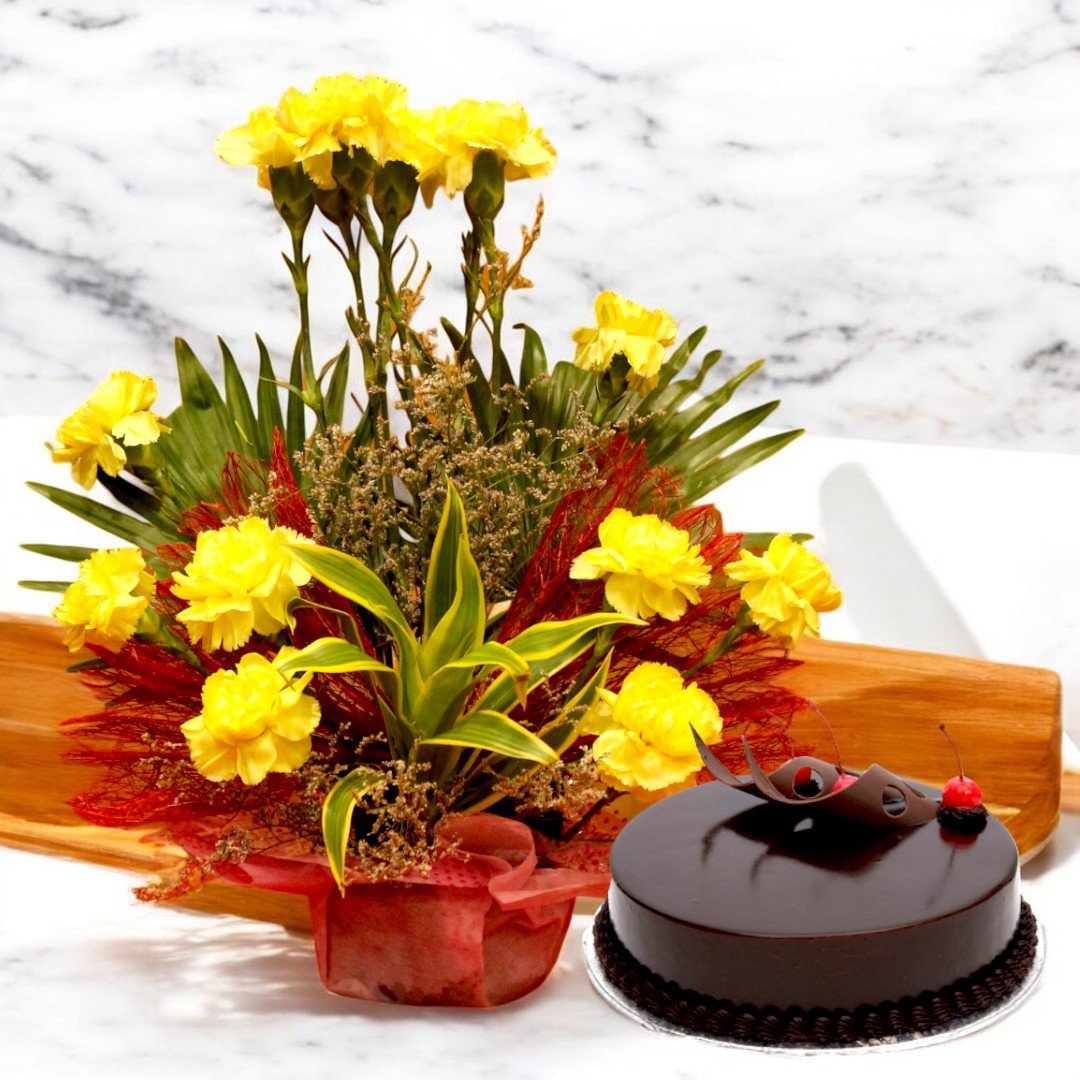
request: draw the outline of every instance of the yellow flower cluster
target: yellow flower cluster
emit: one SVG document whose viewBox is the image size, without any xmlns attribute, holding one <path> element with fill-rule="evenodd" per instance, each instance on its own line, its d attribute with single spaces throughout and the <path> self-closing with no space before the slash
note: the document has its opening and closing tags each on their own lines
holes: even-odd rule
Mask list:
<svg viewBox="0 0 1080 1080">
<path fill-rule="evenodd" d="M 262 655 L 251 653 L 242 657 L 235 671 L 218 671 L 207 677 L 202 689 L 202 712 L 181 725 L 194 765 L 203 777 L 219 783 L 239 777 L 246 786 L 260 783 L 271 772 L 291 772 L 303 764 L 311 753 L 311 734 L 319 724 L 321 712 L 317 699 L 303 691 L 308 679 L 288 680 Z M 285 649 L 281 656 L 296 651 Z"/>
<path fill-rule="evenodd" d="M 674 343 L 677 325 L 669 313 L 662 309 L 650 310 L 610 290 L 599 294 L 595 301 L 596 327 L 580 327 L 572 336 L 577 346 L 573 364 L 580 368 L 601 373 L 608 369 L 616 356 L 623 355 L 630 367 L 628 382 L 632 388 L 646 394 L 656 386 L 667 349 Z"/>
<path fill-rule="evenodd" d="M 700 555 L 700 545 L 690 545 L 690 534 L 651 514 L 636 516 L 624 509 L 614 509 L 598 528 L 599 547 L 590 549 L 576 557 L 570 571 L 570 577 L 579 580 L 606 579 L 605 595 L 612 608 L 622 614 L 647 619 L 658 614 L 671 622 L 680 619 L 689 605 L 700 601 L 699 589 L 709 584 L 711 569 Z"/>
<path fill-rule="evenodd" d="M 452 106 L 420 111 L 409 108 L 407 90 L 398 83 L 371 74 L 362 77 L 346 74 L 319 78 L 309 92 L 289 88 L 276 106 L 263 105 L 251 113 L 247 123 L 221 134 L 214 147 L 227 164 L 258 166 L 261 186 L 269 187 L 269 169 L 299 164 L 317 185 L 327 190 L 336 186 L 331 170 L 332 154 L 345 149 L 363 150 L 379 165 L 398 160 L 415 168 L 427 203 L 440 186 L 451 196 L 468 186 L 476 153 L 486 149 L 494 152 L 506 163 L 506 180 L 543 176 L 554 166 L 556 154 L 540 128 L 531 128 L 522 105 L 462 100 Z"/>
<path fill-rule="evenodd" d="M 154 379 L 122 371 L 113 373 L 93 391 L 88 400 L 61 424 L 56 434 L 57 445 L 52 450 L 53 462 L 70 463 L 73 479 L 87 491 L 94 486 L 99 466 L 108 476 L 117 476 L 127 462 L 125 448 L 152 444 L 169 429 L 162 419 L 149 410 L 158 397 Z"/>
<path fill-rule="evenodd" d="M 96 550 L 88 559 L 80 563 L 77 580 L 68 587 L 52 616 L 67 629 L 63 640 L 71 651 L 78 651 L 86 641 L 116 651 L 131 638 L 148 607 L 154 584 L 154 577 L 148 570 L 140 552 L 135 548 Z"/>
<path fill-rule="evenodd" d="M 833 582 L 827 565 L 788 534 L 779 534 L 773 538 L 764 554 L 759 556 L 746 549 L 741 549 L 739 560 L 725 565 L 724 572 L 728 578 L 742 583 L 741 596 L 757 626 L 789 647 L 793 646 L 804 633 L 812 637 L 819 637 L 819 613 L 835 610 L 842 602 L 842 593 Z"/>
<path fill-rule="evenodd" d="M 642 789 L 653 793 L 684 782 L 702 768 L 691 727 L 709 744 L 720 738 L 723 722 L 713 698 L 693 683 L 685 686 L 678 671 L 666 664 L 647 662 L 638 665 L 625 679 L 617 695 L 604 689 L 583 721 L 582 733 L 597 735 L 592 751 L 600 776 L 622 791 Z"/>
<path fill-rule="evenodd" d="M 309 583 L 311 576 L 291 555 L 287 545 L 303 541 L 295 531 L 284 527 L 273 528 L 261 517 L 247 517 L 237 524 L 199 533 L 194 555 L 183 571 L 173 572 L 173 594 L 189 603 L 176 617 L 186 624 L 190 638 L 210 651 L 220 648 L 231 651 L 246 644 L 253 633 L 272 635 L 296 622 L 287 605 L 299 596 L 299 587 Z"/>
</svg>

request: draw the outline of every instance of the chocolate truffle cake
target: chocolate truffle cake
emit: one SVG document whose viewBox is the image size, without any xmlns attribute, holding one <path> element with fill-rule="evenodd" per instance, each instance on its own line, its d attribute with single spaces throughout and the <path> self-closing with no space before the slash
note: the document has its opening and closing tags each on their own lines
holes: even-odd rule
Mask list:
<svg viewBox="0 0 1080 1080">
<path fill-rule="evenodd" d="M 612 847 L 612 886 L 593 930 L 597 956 L 609 982 L 645 1010 L 680 1026 L 730 1040 L 773 1045 L 847 1045 L 936 1030 L 993 1008 L 1023 984 L 1035 956 L 1035 922 L 1020 896 L 1017 849 L 1008 831 L 993 818 L 939 811 L 937 802 L 878 768 L 877 785 L 867 779 L 860 803 L 855 783 L 841 796 L 798 804 L 799 763 L 791 763 L 786 790 L 794 797 L 773 799 L 751 781 L 704 784 L 664 799 L 630 822 Z M 907 823 L 895 826 L 887 818 L 907 812 Z"/>
</svg>

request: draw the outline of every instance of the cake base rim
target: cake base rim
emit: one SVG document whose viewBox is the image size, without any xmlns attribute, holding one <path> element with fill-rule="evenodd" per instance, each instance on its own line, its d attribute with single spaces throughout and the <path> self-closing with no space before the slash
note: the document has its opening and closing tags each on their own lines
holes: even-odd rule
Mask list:
<svg viewBox="0 0 1080 1080">
<path fill-rule="evenodd" d="M 657 976 L 633 957 L 618 938 L 604 902 L 584 934 L 587 972 L 596 989 L 615 1009 L 650 1028 L 667 1033 L 700 1038 L 734 1048 L 805 1054 L 901 1049 L 954 1038 L 989 1025 L 1021 1005 L 1035 989 L 1043 966 L 1045 938 L 1028 903 L 1023 900 L 1014 934 L 999 955 L 972 974 L 943 987 L 893 1001 L 864 1005 L 855 1010 L 791 1007 L 785 1010 L 721 1001 Z"/>
</svg>

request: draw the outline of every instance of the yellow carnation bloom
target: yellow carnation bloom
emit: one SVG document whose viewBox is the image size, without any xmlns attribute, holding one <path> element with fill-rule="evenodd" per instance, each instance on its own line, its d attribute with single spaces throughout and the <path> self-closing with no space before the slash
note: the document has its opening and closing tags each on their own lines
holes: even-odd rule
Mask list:
<svg viewBox="0 0 1080 1080">
<path fill-rule="evenodd" d="M 426 137 L 440 152 L 439 159 L 427 175 L 421 175 L 422 190 L 429 206 L 434 192 L 441 186 L 450 197 L 465 189 L 472 179 L 474 158 L 482 150 L 494 151 L 505 163 L 505 179 L 510 181 L 547 175 L 555 165 L 557 154 L 541 128 L 530 127 L 526 111 L 521 104 L 464 99 L 449 107 L 441 107 L 421 115 L 418 122 L 427 133 Z"/>
<path fill-rule="evenodd" d="M 715 742 L 720 736 L 723 724 L 715 701 L 694 683 L 685 686 L 679 672 L 671 666 L 647 661 L 637 666 L 625 679 L 617 695 L 605 690 L 583 721 L 582 733 L 597 735 L 592 752 L 601 777 L 621 791 L 641 789 L 653 792 L 683 784 L 702 767 L 692 733 L 693 727 L 706 742 Z"/>
<path fill-rule="evenodd" d="M 278 122 L 277 111 L 273 106 L 262 105 L 251 112 L 247 123 L 222 133 L 215 142 L 214 150 L 225 163 L 233 165 L 254 165 L 258 167 L 258 183 L 269 190 L 269 169 L 287 167 L 295 162 L 295 149 L 286 132 Z"/>
<path fill-rule="evenodd" d="M 804 634 L 819 637 L 819 613 L 834 610 L 841 605 L 842 593 L 833 583 L 828 566 L 789 534 L 780 534 L 773 538 L 764 555 L 759 556 L 746 549 L 741 549 L 739 560 L 725 565 L 724 572 L 728 578 L 743 583 L 741 595 L 758 627 L 792 647 Z"/>
<path fill-rule="evenodd" d="M 220 648 L 231 651 L 247 643 L 253 633 L 271 635 L 296 623 L 287 606 L 299 595 L 299 587 L 308 583 L 312 577 L 292 556 L 286 546 L 303 540 L 295 531 L 284 527 L 273 528 L 261 517 L 249 517 L 236 524 L 199 533 L 194 555 L 183 571 L 173 572 L 173 594 L 189 603 L 176 617 L 186 624 L 190 638 L 210 651 Z"/>
<path fill-rule="evenodd" d="M 321 713 L 317 699 L 303 692 L 307 680 L 288 680 L 267 659 L 259 654 L 246 654 L 233 671 L 218 671 L 207 677 L 202 689 L 202 712 L 182 725 L 193 763 L 202 776 L 219 783 L 238 776 L 245 785 L 259 784 L 270 772 L 291 772 L 304 763 L 311 753 L 311 734 L 318 725 Z"/>
<path fill-rule="evenodd" d="M 53 611 L 53 617 L 67 629 L 63 640 L 71 651 L 78 651 L 86 641 L 116 651 L 131 638 L 148 607 L 154 586 L 154 577 L 148 570 L 139 550 L 133 548 L 98 550 L 80 564 L 77 580 L 67 588 L 60 603 Z"/>
<path fill-rule="evenodd" d="M 290 87 L 282 96 L 276 107 L 263 106 L 251 113 L 248 123 L 221 134 L 215 144 L 216 153 L 228 164 L 258 166 L 260 185 L 269 187 L 269 168 L 280 168 L 299 163 L 318 186 L 328 190 L 336 187 L 331 170 L 333 152 L 348 148 L 363 149 L 380 165 L 390 161 L 405 161 L 423 174 L 434 166 L 440 155 L 427 139 L 428 124 L 407 106 L 407 89 L 399 83 L 371 74 L 361 77 L 345 74 L 318 78 L 309 92 Z"/>
<path fill-rule="evenodd" d="M 150 445 L 169 429 L 161 418 L 149 410 L 158 396 L 154 379 L 122 371 L 113 373 L 93 391 L 88 400 L 61 424 L 56 433 L 57 446 L 52 449 L 52 460 L 58 463 L 70 463 L 73 477 L 84 489 L 92 489 L 99 466 L 108 476 L 117 476 L 128 460 L 124 447 Z"/>
<path fill-rule="evenodd" d="M 630 367 L 629 382 L 632 388 L 644 393 L 654 388 L 668 348 L 674 343 L 678 325 L 665 309 L 650 310 L 610 290 L 598 294 L 595 303 L 596 327 L 580 327 L 572 335 L 577 347 L 573 363 L 581 369 L 599 372 L 606 371 L 616 356 L 624 355 Z"/>
<path fill-rule="evenodd" d="M 679 619 L 690 605 L 701 601 L 698 590 L 709 583 L 711 569 L 700 555 L 700 545 L 690 545 L 690 534 L 651 514 L 636 516 L 624 509 L 615 509 L 602 521 L 598 531 L 600 545 L 577 556 L 570 570 L 570 577 L 579 580 L 606 579 L 605 595 L 612 608 L 622 614 L 647 619 L 657 614 L 671 621 Z"/>
</svg>

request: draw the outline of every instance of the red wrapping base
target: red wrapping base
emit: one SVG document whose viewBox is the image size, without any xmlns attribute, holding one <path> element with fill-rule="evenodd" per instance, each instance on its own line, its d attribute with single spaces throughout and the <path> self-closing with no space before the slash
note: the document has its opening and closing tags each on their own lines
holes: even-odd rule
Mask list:
<svg viewBox="0 0 1080 1080">
<path fill-rule="evenodd" d="M 222 875 L 237 883 L 309 895 L 319 974 L 325 987 L 333 993 L 366 1000 L 405 1004 L 487 1007 L 511 1002 L 541 985 L 556 963 L 577 896 L 605 896 L 609 878 L 605 872 L 558 867 L 539 867 L 533 832 L 526 824 L 487 814 L 448 819 L 440 836 L 457 844 L 455 852 L 439 860 L 428 875 L 409 875 L 391 882 L 351 881 L 343 897 L 334 886 L 323 859 L 258 855 L 237 866 L 222 866 Z M 190 850 L 202 846 L 191 835 L 176 838 Z"/>
</svg>

